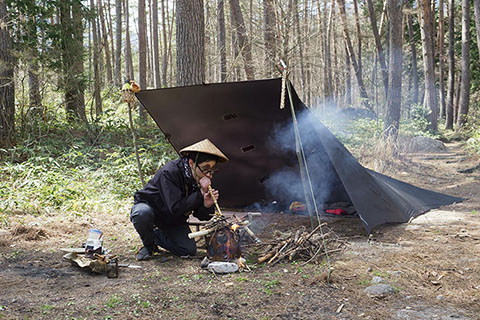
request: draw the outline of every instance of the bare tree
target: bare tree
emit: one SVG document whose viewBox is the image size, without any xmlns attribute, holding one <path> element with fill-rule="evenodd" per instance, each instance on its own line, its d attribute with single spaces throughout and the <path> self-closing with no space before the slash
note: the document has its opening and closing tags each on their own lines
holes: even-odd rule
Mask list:
<svg viewBox="0 0 480 320">
<path fill-rule="evenodd" d="M 454 0 L 449 0 L 448 16 L 449 22 L 449 37 L 448 60 L 448 85 L 447 89 L 446 112 L 446 129 L 453 129 L 454 115 L 453 108 L 454 110 L 454 90 L 455 66 L 454 43 Z"/>
<path fill-rule="evenodd" d="M 102 112 L 101 85 L 99 65 L 99 41 L 97 31 L 97 25 L 96 21 L 97 19 L 97 15 L 92 15 L 91 21 L 93 38 L 93 58 L 94 80 L 94 90 L 95 112 L 96 116 L 100 116 Z M 90 0 L 90 8 L 92 12 L 96 12 L 95 7 L 94 0 Z"/>
<path fill-rule="evenodd" d="M 371 109 L 371 104 L 370 106 L 368 95 L 366 91 L 363 79 L 361 75 L 361 70 L 356 57 L 351 40 L 349 34 L 347 26 L 347 20 L 345 8 L 345 0 L 337 0 L 339 7 L 342 26 L 344 37 L 347 47 L 350 59 L 354 68 L 355 74 L 359 88 L 360 96 L 362 100 L 361 102 L 364 107 Z"/>
<path fill-rule="evenodd" d="M 254 73 L 252 53 L 250 42 L 247 36 L 245 25 L 239 2 L 239 0 L 230 0 L 230 9 L 234 26 L 235 26 L 236 35 L 240 52 L 244 60 L 244 67 L 247 79 L 254 79 Z"/>
<path fill-rule="evenodd" d="M 176 64 L 177 68 L 176 81 L 177 85 L 181 86 L 185 85 L 200 84 L 204 81 L 205 77 L 204 33 L 204 15 L 203 0 L 177 0 L 176 29 L 176 39 L 177 51 Z"/>
<path fill-rule="evenodd" d="M 411 53 L 411 78 L 413 79 L 413 83 L 412 88 L 413 92 L 411 100 L 409 106 L 409 113 L 410 111 L 410 106 L 418 103 L 419 97 L 419 80 L 418 75 L 417 56 L 416 45 L 414 37 L 413 26 L 413 21 L 412 14 L 408 14 L 407 19 L 409 38 Z"/>
<path fill-rule="evenodd" d="M 217 0 L 217 13 L 218 35 L 218 48 L 220 55 L 220 76 L 221 82 L 225 82 L 227 74 L 226 47 L 226 38 L 225 21 L 224 4 L 224 0 Z"/>
<path fill-rule="evenodd" d="M 158 27 L 158 0 L 152 0 L 152 18 L 153 38 L 152 40 L 153 44 L 153 48 L 154 52 L 153 57 L 153 61 L 155 73 L 155 87 L 157 88 L 161 87 L 160 76 L 159 44 Z"/>
<path fill-rule="evenodd" d="M 389 73 L 388 84 L 389 82 L 388 94 L 386 104 L 386 114 L 384 126 L 384 135 L 396 138 L 398 134 L 399 124 L 400 120 L 401 106 L 402 80 L 402 41 L 403 27 L 402 18 L 403 0 L 388 0 L 387 9 L 389 20 Z"/>
<path fill-rule="evenodd" d="M 424 107 L 431 110 L 430 117 L 430 129 L 435 132 L 437 131 L 437 122 L 438 116 L 436 91 L 435 84 L 434 61 L 434 41 L 433 18 L 432 5 L 430 0 L 419 0 L 419 12 L 421 29 L 422 47 L 424 67 L 425 85 Z"/>
<path fill-rule="evenodd" d="M 15 92 L 14 81 L 14 60 L 12 54 L 12 41 L 9 33 L 8 22 L 8 18 L 5 0 L 0 0 L 0 23 L 3 27 L 0 30 L 0 147 L 6 148 L 12 147 L 15 143 L 15 126 L 14 122 L 15 106 L 14 96 Z"/>
<path fill-rule="evenodd" d="M 457 124 L 460 127 L 466 123 L 469 109 L 470 89 L 470 40 L 471 42 L 469 29 L 470 25 L 470 0 L 462 0 L 462 46 L 461 79 L 460 100 L 458 113 Z"/>
<path fill-rule="evenodd" d="M 133 63 L 131 45 L 130 41 L 129 22 L 129 9 L 128 0 L 124 0 L 125 24 L 125 61 L 126 77 L 132 80 L 134 79 L 134 76 Z"/>
<path fill-rule="evenodd" d="M 264 31 L 265 57 L 266 77 L 271 77 L 275 72 L 275 66 L 277 61 L 276 54 L 276 37 L 275 32 L 276 26 L 275 11 L 275 7 L 274 0 L 263 0 Z"/>
<path fill-rule="evenodd" d="M 478 0 L 473 0 L 474 8 L 474 12 L 475 22 L 477 41 L 477 45 L 480 53 L 480 1 Z"/>
<path fill-rule="evenodd" d="M 101 33 L 102 47 L 104 48 L 104 52 L 106 65 L 106 69 L 107 83 L 111 84 L 113 81 L 113 74 L 112 69 L 111 56 L 110 47 L 108 39 L 108 34 L 105 21 L 106 21 L 104 11 L 102 0 L 98 0 L 98 9 L 99 21 L 102 29 L 98 31 Z M 112 45 L 113 47 L 113 42 Z"/>
<path fill-rule="evenodd" d="M 61 39 L 62 57 L 62 77 L 61 86 L 65 93 L 65 107 L 68 120 L 73 121 L 79 119 L 86 121 L 84 91 L 85 87 L 84 80 L 83 51 L 83 22 L 82 5 L 80 0 L 75 0 L 71 1 L 61 1 L 59 5 L 61 31 L 62 35 Z"/>
<path fill-rule="evenodd" d="M 369 12 L 369 16 L 374 37 L 376 48 L 378 60 L 380 64 L 383 81 L 385 91 L 386 95 L 388 91 L 388 76 L 384 52 L 380 38 L 380 34 L 378 30 L 376 17 L 374 9 L 372 0 L 367 0 L 367 3 Z"/>
<path fill-rule="evenodd" d="M 446 113 L 446 109 L 445 104 L 446 106 L 445 95 L 445 81 L 444 68 L 445 70 L 444 63 L 445 58 L 444 55 L 444 38 L 445 34 L 444 29 L 444 0 L 439 0 L 439 19 L 438 23 L 439 27 L 438 36 L 438 52 L 439 74 L 439 88 L 440 110 L 440 117 L 445 118 Z"/>
<path fill-rule="evenodd" d="M 140 88 L 143 90 L 147 88 L 147 79 L 146 75 L 147 67 L 147 38 L 146 9 L 146 5 L 145 0 L 138 0 L 138 41 L 139 63 L 138 67 L 139 73 L 139 79 Z M 146 120 L 146 113 L 143 106 L 141 104 L 139 110 L 139 115 L 142 120 Z"/>
<path fill-rule="evenodd" d="M 115 15 L 116 23 L 115 38 L 116 46 L 114 64 L 114 82 L 117 87 L 121 84 L 122 80 L 121 71 L 121 63 L 122 41 L 122 0 L 115 0 Z"/>
</svg>

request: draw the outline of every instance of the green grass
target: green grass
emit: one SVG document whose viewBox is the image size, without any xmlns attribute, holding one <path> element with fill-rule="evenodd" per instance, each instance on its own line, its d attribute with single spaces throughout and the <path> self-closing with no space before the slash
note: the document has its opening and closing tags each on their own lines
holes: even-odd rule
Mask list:
<svg viewBox="0 0 480 320">
<path fill-rule="evenodd" d="M 47 132 L 40 137 L 18 135 L 16 147 L 6 150 L 0 150 L 0 224 L 8 224 L 8 215 L 13 214 L 26 214 L 39 215 L 60 212 L 75 216 L 81 216 L 86 213 L 97 212 L 109 213 L 122 207 L 128 212 L 127 207 L 131 205 L 133 193 L 141 187 L 137 169 L 130 131 L 126 124 L 126 119 L 114 117 L 107 112 L 103 119 L 93 127 L 73 125 L 56 121 L 43 126 L 41 132 Z M 137 131 L 142 170 L 147 180 L 162 165 L 177 156 L 165 140 L 159 129 L 150 122 Z"/>
</svg>

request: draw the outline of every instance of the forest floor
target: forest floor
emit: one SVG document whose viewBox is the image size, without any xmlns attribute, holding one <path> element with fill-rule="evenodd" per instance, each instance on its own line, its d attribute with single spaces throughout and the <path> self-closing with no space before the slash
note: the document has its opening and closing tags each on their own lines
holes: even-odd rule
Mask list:
<svg viewBox="0 0 480 320">
<path fill-rule="evenodd" d="M 0 319 L 134 319 L 384 319 L 480 319 L 480 168 L 470 173 L 459 173 L 458 170 L 475 167 L 480 159 L 465 154 L 460 143 L 447 144 L 449 151 L 435 154 L 406 154 L 383 173 L 418 186 L 466 198 L 464 202 L 434 210 L 415 219 L 409 224 L 391 225 L 378 228 L 368 237 L 358 219 L 328 219 L 328 225 L 342 238 L 348 241 L 344 251 L 332 256 L 333 271 L 330 284 L 325 281 L 325 269 L 323 265 L 292 263 L 277 264 L 273 266 L 256 265 L 246 257 L 252 271 L 223 275 L 214 275 L 201 269 L 199 259 L 184 259 L 163 254 L 148 262 L 136 262 L 133 255 L 141 243 L 128 218 L 128 211 L 113 214 L 92 213 L 78 218 L 61 213 L 36 216 L 17 214 L 9 217 L 9 225 L 0 230 Z M 104 231 L 105 246 L 120 256 L 120 262 L 141 265 L 141 269 L 121 268 L 116 280 L 83 271 L 63 259 L 60 248 L 81 246 L 92 226 Z M 280 214 L 263 214 L 256 221 L 266 227 L 257 235 L 263 239 L 269 238 L 273 230 L 290 231 L 301 225 L 310 226 L 309 217 Z M 374 276 L 379 276 L 395 288 L 395 293 L 381 299 L 369 297 L 364 291 Z"/>
</svg>

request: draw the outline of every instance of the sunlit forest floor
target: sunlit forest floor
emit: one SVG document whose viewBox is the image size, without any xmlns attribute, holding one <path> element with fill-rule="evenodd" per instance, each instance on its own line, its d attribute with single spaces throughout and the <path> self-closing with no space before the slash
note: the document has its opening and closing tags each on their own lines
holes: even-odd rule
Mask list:
<svg viewBox="0 0 480 320">
<path fill-rule="evenodd" d="M 128 128 L 115 129 L 113 124 L 85 137 L 86 133 L 59 128 L 46 134 L 40 141 L 31 141 L 3 154 L 0 165 L 1 226 L 0 231 L 0 318 L 11 319 L 21 318 L 86 319 L 394 319 L 478 319 L 480 309 L 480 169 L 465 174 L 457 171 L 475 167 L 480 161 L 479 157 L 465 153 L 463 143 L 447 143 L 448 151 L 440 153 L 400 154 L 396 159 L 380 164 L 371 157 L 361 155 L 363 164 L 406 182 L 422 187 L 466 198 L 464 202 L 434 210 L 406 224 L 379 227 L 369 238 L 358 219 L 326 219 L 330 227 L 349 243 L 345 250 L 332 256 L 333 271 L 330 283 L 325 282 L 325 265 L 285 263 L 272 266 L 256 265 L 251 257 L 245 256 L 252 271 L 225 275 L 214 275 L 200 269 L 200 259 L 184 259 L 161 253 L 152 261 L 137 263 L 133 257 L 141 242 L 128 219 L 132 192 L 140 186 L 136 173 Z M 91 227 L 104 231 L 105 247 L 119 255 L 120 262 L 141 265 L 141 269 L 121 268 L 117 280 L 85 272 L 63 260 L 60 248 L 82 246 Z M 154 127 L 148 126 L 140 132 L 143 164 L 147 174 L 152 174 L 158 166 L 175 156 Z M 274 230 L 288 231 L 301 225 L 310 226 L 310 218 L 291 214 L 267 213 L 257 221 L 266 227 L 257 234 L 262 239 L 269 239 Z M 374 276 L 381 276 L 396 292 L 382 299 L 369 298 L 364 291 Z"/>
</svg>

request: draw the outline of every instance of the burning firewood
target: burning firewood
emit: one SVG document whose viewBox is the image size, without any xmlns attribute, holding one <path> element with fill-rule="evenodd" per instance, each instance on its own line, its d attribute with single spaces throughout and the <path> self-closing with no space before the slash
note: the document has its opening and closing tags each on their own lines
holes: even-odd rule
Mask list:
<svg viewBox="0 0 480 320">
<path fill-rule="evenodd" d="M 283 233 L 276 230 L 273 241 L 265 245 L 257 245 L 260 255 L 257 260 L 258 263 L 266 263 L 272 265 L 282 261 L 286 261 L 301 260 L 309 262 L 313 261 L 319 263 L 322 256 L 343 250 L 345 243 L 338 238 L 332 231 L 328 229 L 327 224 L 323 223 L 310 232 L 307 232 L 304 227 L 299 229 L 294 232 L 289 232 Z"/>
</svg>

